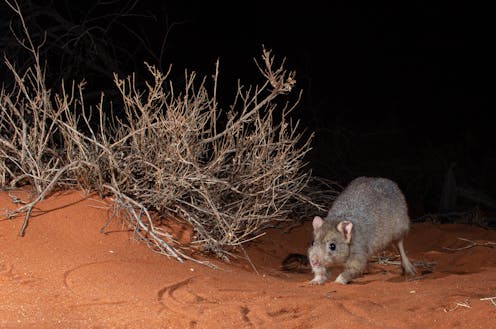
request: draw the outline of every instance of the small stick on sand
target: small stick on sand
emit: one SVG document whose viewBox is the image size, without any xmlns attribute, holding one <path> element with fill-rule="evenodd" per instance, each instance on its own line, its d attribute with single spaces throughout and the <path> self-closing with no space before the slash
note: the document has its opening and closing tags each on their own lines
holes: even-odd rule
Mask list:
<svg viewBox="0 0 496 329">
<path fill-rule="evenodd" d="M 11 199 L 14 204 L 22 204 L 24 205 L 28 203 L 26 202 L 14 195 L 9 192 L 8 195 Z"/>
<path fill-rule="evenodd" d="M 392 261 L 390 257 L 382 256 L 375 256 L 371 262 L 374 263 L 381 265 L 400 265 L 401 261 L 397 260 L 393 260 Z M 413 262 L 413 263 L 416 267 L 420 267 L 424 268 L 428 270 L 432 270 L 437 264 L 437 262 L 420 261 Z M 398 259 L 399 255 L 395 256 L 394 255 L 394 259 Z"/>
<path fill-rule="evenodd" d="M 495 297 L 491 297 L 483 298 L 479 299 L 482 301 L 489 301 L 494 305 L 492 306 L 496 306 L 496 295 Z"/>
<path fill-rule="evenodd" d="M 486 241 L 474 241 L 462 238 L 458 238 L 458 239 L 469 243 L 465 246 L 458 248 L 453 248 L 443 247 L 443 249 L 451 251 L 457 251 L 469 249 L 476 246 L 483 246 L 492 248 L 496 246 L 496 242 Z"/>
<path fill-rule="evenodd" d="M 471 305 L 470 307 L 468 299 L 463 302 L 457 302 L 454 307 L 446 309 L 445 307 L 444 312 L 450 312 L 455 310 L 459 308 L 460 307 L 471 308 Z"/>
</svg>

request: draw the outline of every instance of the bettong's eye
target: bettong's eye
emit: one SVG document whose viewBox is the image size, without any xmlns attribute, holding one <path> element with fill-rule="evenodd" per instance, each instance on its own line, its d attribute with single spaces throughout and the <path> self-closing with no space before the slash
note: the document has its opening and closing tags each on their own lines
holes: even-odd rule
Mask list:
<svg viewBox="0 0 496 329">
<path fill-rule="evenodd" d="M 334 243 L 330 243 L 329 245 L 329 249 L 332 251 L 334 251 L 336 249 L 336 245 Z"/>
</svg>

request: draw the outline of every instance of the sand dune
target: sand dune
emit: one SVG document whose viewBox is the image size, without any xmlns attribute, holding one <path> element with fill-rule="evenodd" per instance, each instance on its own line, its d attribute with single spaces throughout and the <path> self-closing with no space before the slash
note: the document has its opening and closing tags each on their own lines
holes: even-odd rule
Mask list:
<svg viewBox="0 0 496 329">
<path fill-rule="evenodd" d="M 421 223 L 414 224 L 405 244 L 408 255 L 417 265 L 420 274 L 413 278 L 404 278 L 395 262 L 397 255 L 393 247 L 382 254 L 390 263 L 370 262 L 369 273 L 344 286 L 330 282 L 320 286 L 311 286 L 306 283 L 313 277 L 308 273 L 288 273 L 280 270 L 280 263 L 289 252 L 305 253 L 311 234 L 311 225 L 309 221 L 287 232 L 281 229 L 269 230 L 265 236 L 246 247 L 251 263 L 241 256 L 228 264 L 213 260 L 222 270 L 214 270 L 192 262 L 181 263 L 150 251 L 145 244 L 133 240 L 132 235 L 120 221 L 114 220 L 103 235 L 99 231 L 109 215 L 109 203 L 75 190 L 52 195 L 37 206 L 24 237 L 17 237 L 24 218 L 7 219 L 5 210 L 17 208 L 6 192 L 0 192 L 0 247 L 0 328 L 389 328 L 494 328 L 496 323 L 496 297 L 493 304 L 489 298 L 496 296 L 496 231 L 467 225 Z"/>
</svg>

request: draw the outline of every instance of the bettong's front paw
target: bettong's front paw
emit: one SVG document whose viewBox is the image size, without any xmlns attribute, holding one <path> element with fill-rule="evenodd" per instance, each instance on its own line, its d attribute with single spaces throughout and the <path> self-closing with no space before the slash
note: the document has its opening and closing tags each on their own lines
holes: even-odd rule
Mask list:
<svg viewBox="0 0 496 329">
<path fill-rule="evenodd" d="M 309 282 L 310 285 L 320 285 L 325 283 L 327 279 L 326 277 L 316 277 L 314 278 L 310 281 Z"/>
</svg>

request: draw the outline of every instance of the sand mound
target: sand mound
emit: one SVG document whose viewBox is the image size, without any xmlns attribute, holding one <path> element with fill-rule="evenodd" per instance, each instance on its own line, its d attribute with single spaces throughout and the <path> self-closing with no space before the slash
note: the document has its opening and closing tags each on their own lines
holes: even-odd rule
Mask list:
<svg viewBox="0 0 496 329">
<path fill-rule="evenodd" d="M 17 237 L 24 218 L 6 219 L 6 210 L 17 207 L 6 192 L 0 192 L 0 246 L 0 328 L 415 328 L 494 328 L 496 316 L 496 305 L 486 298 L 496 297 L 496 232 L 468 225 L 434 224 L 414 224 L 405 244 L 407 253 L 420 269 L 420 274 L 410 280 L 402 277 L 398 266 L 393 264 L 396 256 L 394 248 L 383 252 L 383 264 L 370 263 L 369 273 L 346 286 L 330 283 L 320 286 L 306 285 L 313 275 L 306 273 L 288 273 L 280 270 L 280 264 L 289 252 L 305 253 L 311 236 L 311 223 L 307 222 L 286 232 L 281 229 L 269 230 L 265 236 L 245 248 L 252 262 L 240 257 L 228 265 L 215 261 L 223 270 L 214 270 L 191 262 L 181 263 L 150 251 L 145 244 L 135 241 L 131 232 L 116 219 L 111 223 L 105 235 L 99 232 L 109 215 L 109 202 L 75 191 L 56 194 L 41 202 L 33 214 L 25 238 Z"/>
</svg>

